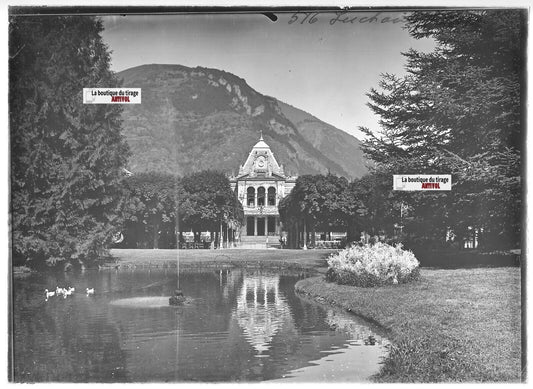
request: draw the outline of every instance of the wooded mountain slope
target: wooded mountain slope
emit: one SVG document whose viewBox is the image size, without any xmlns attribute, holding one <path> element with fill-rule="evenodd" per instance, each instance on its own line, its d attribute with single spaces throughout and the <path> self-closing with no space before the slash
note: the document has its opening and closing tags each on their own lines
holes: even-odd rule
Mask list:
<svg viewBox="0 0 533 389">
<path fill-rule="evenodd" d="M 216 169 L 230 173 L 238 171 L 239 165 L 243 163 L 252 147 L 258 140 L 261 132 L 280 163 L 284 165 L 286 172 L 299 175 L 329 172 L 351 178 L 359 177 L 366 172 L 365 163 L 356 138 L 302 111 L 255 91 L 243 79 L 224 71 L 199 67 L 191 68 L 179 65 L 165 65 L 154 64 L 140 66 L 121 71 L 117 76 L 123 80 L 123 87 L 142 88 L 142 105 L 124 105 L 123 120 L 124 133 L 132 152 L 128 168 L 133 172 L 160 171 L 182 175 L 190 172 L 208 169 Z"/>
</svg>

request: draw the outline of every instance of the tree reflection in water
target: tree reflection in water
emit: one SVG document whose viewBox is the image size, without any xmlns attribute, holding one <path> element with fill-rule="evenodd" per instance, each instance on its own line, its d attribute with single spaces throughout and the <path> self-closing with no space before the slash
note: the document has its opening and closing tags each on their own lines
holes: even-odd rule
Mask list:
<svg viewBox="0 0 533 389">
<path fill-rule="evenodd" d="M 374 331 L 366 324 L 362 324 L 354 320 L 354 316 L 350 314 L 330 309 L 327 312 L 326 320 L 332 329 L 349 335 L 350 341 L 351 344 L 378 345 L 383 345 L 384 339 L 380 336 L 376 335 Z"/>
</svg>

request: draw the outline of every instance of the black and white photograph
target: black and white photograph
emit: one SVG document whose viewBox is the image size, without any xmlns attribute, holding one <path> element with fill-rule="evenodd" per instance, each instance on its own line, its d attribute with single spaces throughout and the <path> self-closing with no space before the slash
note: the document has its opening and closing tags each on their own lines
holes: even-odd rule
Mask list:
<svg viewBox="0 0 533 389">
<path fill-rule="evenodd" d="M 526 173 L 527 61 L 529 6 L 509 4 L 504 6 L 420 7 L 378 6 L 169 6 L 11 5 L 6 8 L 7 61 L 6 138 L 7 245 L 7 381 L 11 383 L 320 383 L 527 383 L 526 290 Z"/>
</svg>

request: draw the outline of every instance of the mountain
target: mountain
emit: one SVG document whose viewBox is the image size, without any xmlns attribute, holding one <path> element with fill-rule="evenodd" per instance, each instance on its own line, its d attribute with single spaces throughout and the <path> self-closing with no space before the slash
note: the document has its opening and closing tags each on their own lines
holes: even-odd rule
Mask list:
<svg viewBox="0 0 533 389">
<path fill-rule="evenodd" d="M 308 113 L 278 100 L 278 104 L 284 116 L 292 122 L 305 139 L 323 154 L 327 156 L 334 162 L 338 164 L 348 173 L 348 177 L 359 177 L 365 174 L 368 170 L 367 166 L 369 163 L 364 156 L 360 147 L 361 141 L 345 132 L 329 124 L 322 121 Z"/>
<path fill-rule="evenodd" d="M 365 174 L 364 161 L 358 147 L 359 140 L 323 122 L 304 112 L 258 92 L 251 88 L 244 79 L 224 71 L 199 67 L 191 68 L 179 65 L 150 64 L 131 68 L 117 74 L 123 81 L 123 87 L 142 88 L 142 105 L 124 105 L 123 118 L 124 133 L 132 152 L 128 169 L 134 172 L 159 171 L 175 173 L 180 175 L 205 169 L 216 169 L 230 173 L 238 171 L 239 165 L 244 162 L 251 148 L 258 141 L 261 131 L 265 141 L 271 148 L 279 162 L 283 164 L 287 173 L 300 175 L 331 172 L 351 179 Z"/>
</svg>

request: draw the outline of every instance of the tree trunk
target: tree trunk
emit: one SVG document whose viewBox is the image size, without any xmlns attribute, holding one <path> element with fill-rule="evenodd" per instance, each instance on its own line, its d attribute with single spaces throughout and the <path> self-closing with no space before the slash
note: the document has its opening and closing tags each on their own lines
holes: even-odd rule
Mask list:
<svg viewBox="0 0 533 389">
<path fill-rule="evenodd" d="M 231 247 L 229 245 L 229 227 L 227 223 L 226 226 L 226 248 L 227 248 Z"/>
<path fill-rule="evenodd" d="M 306 250 L 307 250 L 307 226 L 305 220 L 303 222 L 303 249 Z"/>
<path fill-rule="evenodd" d="M 295 222 L 295 235 L 294 248 L 300 248 L 300 235 L 299 226 L 299 222 Z"/>
<path fill-rule="evenodd" d="M 153 249 L 158 249 L 159 239 L 159 229 L 160 225 L 159 221 L 155 221 L 153 225 Z"/>
<path fill-rule="evenodd" d="M 220 222 L 219 239 L 219 249 L 222 249 L 223 247 L 223 233 L 222 222 Z"/>
<path fill-rule="evenodd" d="M 348 222 L 347 227 L 347 243 L 354 242 L 356 242 L 360 240 L 360 232 L 358 235 L 358 228 L 355 222 Z"/>
</svg>

